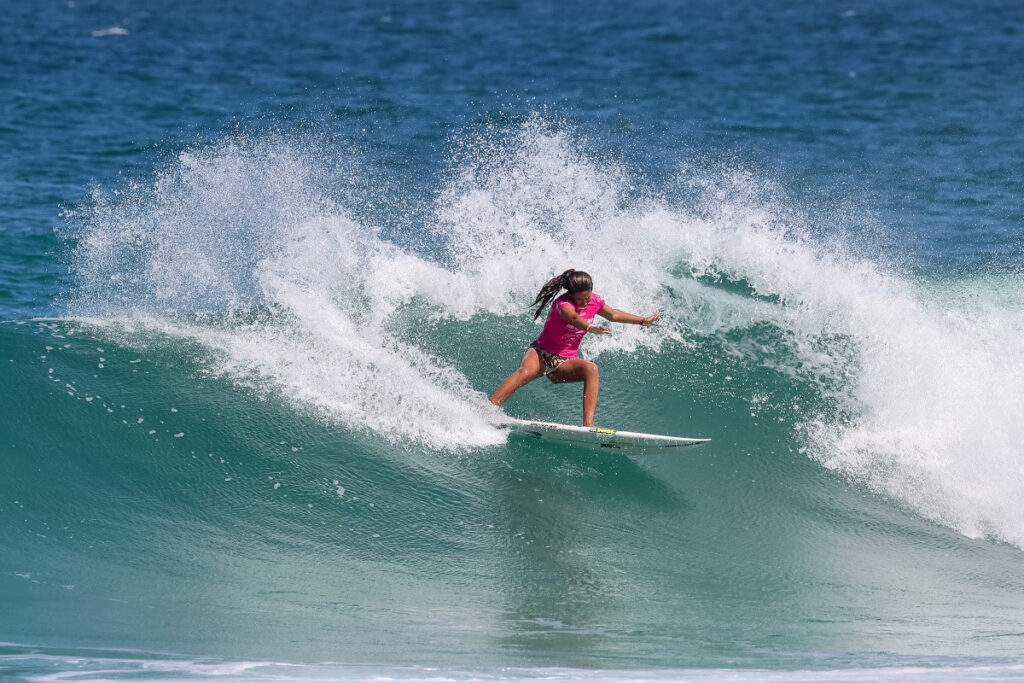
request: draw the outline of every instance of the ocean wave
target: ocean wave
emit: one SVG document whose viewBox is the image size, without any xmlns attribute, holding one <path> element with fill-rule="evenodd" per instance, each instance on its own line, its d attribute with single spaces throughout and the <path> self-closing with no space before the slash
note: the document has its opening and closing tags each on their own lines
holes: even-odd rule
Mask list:
<svg viewBox="0 0 1024 683">
<path fill-rule="evenodd" d="M 485 394 L 511 367 L 493 367 L 491 384 L 473 383 L 463 354 L 510 358 L 506 346 L 525 347 L 536 331 L 523 313 L 543 280 L 569 266 L 588 270 L 611 306 L 644 313 L 662 310 L 664 321 L 651 331 L 620 325 L 610 337 L 587 340 L 586 350 L 593 359 L 693 345 L 723 349 L 751 369 L 798 380 L 808 398 L 790 426 L 809 458 L 968 536 L 989 536 L 1024 547 L 1024 519 L 1015 503 L 1024 492 L 1024 473 L 1017 464 L 1024 406 L 1021 283 L 1012 277 L 936 288 L 864 257 L 819 222 L 836 220 L 836 211 L 802 207 L 770 179 L 735 164 L 682 164 L 671 188 L 650 188 L 623 163 L 590 153 L 573 130 L 534 117 L 512 132 L 492 130 L 462 141 L 429 218 L 385 239 L 338 193 L 340 160 L 305 140 L 283 136 L 233 138 L 180 153 L 150 184 L 136 184 L 117 194 L 99 192 L 69 220 L 80 238 L 73 260 L 76 289 L 67 302 L 70 316 L 143 324 L 210 348 L 209 367 L 242 383 L 258 382 L 349 427 L 439 448 L 458 449 L 500 444 L 504 436 L 490 426 Z M 440 352 L 426 321 L 460 324 L 465 348 Z M 501 340 L 470 334 L 474 319 L 509 325 Z M 772 345 L 759 344 L 752 332 L 766 326 L 778 331 Z M 994 287 L 1010 294 L 978 304 L 975 293 Z M 845 216 L 844 236 L 855 233 L 856 216 Z M 267 312 L 257 323 L 247 317 L 254 308 Z"/>
</svg>

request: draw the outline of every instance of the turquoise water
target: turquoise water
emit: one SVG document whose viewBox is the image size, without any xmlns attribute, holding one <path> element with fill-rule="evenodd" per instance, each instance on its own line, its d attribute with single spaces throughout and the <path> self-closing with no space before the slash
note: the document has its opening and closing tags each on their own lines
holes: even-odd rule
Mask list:
<svg viewBox="0 0 1024 683">
<path fill-rule="evenodd" d="M 14 9 L 4 21 L 0 179 L 0 376 L 6 416 L 0 423 L 0 675 L 23 679 L 400 679 L 729 680 L 1015 679 L 1022 666 L 1024 434 L 1024 317 L 1021 96 L 1024 13 L 1015 4 L 843 5 L 546 5 L 337 7 L 318 3 L 167 7 L 80 1 Z M 618 325 L 611 336 L 585 340 L 584 354 L 601 365 L 600 425 L 714 439 L 708 446 L 678 453 L 598 452 L 510 436 L 494 428 L 487 397 L 539 331 L 526 308 L 544 280 L 568 267 L 586 269 L 612 307 L 664 316 L 651 330 Z M 536 382 L 505 405 L 515 417 L 579 421 L 580 387 Z"/>
</svg>

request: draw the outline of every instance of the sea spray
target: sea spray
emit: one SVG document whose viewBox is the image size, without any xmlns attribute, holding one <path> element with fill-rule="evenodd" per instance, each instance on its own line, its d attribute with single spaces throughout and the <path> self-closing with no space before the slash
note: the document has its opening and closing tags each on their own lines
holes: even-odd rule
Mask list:
<svg viewBox="0 0 1024 683">
<path fill-rule="evenodd" d="M 68 312 L 79 317 L 145 324 L 171 336 L 197 340 L 211 350 L 210 369 L 246 383 L 269 381 L 283 394 L 354 430 L 372 430 L 387 439 L 412 439 L 434 447 L 482 445 L 500 443 L 500 433 L 486 422 L 487 403 L 458 372 L 396 339 L 382 327 L 395 288 L 381 269 L 389 268 L 398 250 L 346 215 L 307 148 L 276 137 L 270 140 L 234 140 L 185 152 L 148 188 L 136 185 L 114 198 L 95 191 L 91 205 L 72 217 L 81 236 L 72 264 L 77 287 Z"/>
</svg>

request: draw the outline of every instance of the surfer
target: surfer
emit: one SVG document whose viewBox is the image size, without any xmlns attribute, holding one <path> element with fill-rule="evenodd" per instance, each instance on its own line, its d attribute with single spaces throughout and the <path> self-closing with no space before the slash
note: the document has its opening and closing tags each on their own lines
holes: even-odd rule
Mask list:
<svg viewBox="0 0 1024 683">
<path fill-rule="evenodd" d="M 547 304 L 553 301 L 541 334 L 528 348 L 518 369 L 504 380 L 489 398 L 492 404 L 501 405 L 523 386 L 542 376 L 547 376 L 552 383 L 583 382 L 583 425 L 594 428 L 594 419 L 599 389 L 599 373 L 596 363 L 579 358 L 578 349 L 585 334 L 610 334 L 610 327 L 591 324 L 596 313 L 611 322 L 628 323 L 649 326 L 660 318 L 660 312 L 644 317 L 609 307 L 601 296 L 593 292 L 592 277 L 585 272 L 570 269 L 548 281 L 542 288 L 531 306 L 537 306 L 534 316 L 535 321 Z M 567 292 L 555 298 L 564 288 Z"/>
</svg>

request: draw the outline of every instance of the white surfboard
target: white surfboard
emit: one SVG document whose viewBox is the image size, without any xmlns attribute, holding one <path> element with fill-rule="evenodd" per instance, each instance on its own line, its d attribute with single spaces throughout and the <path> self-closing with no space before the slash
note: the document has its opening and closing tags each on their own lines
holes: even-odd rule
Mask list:
<svg viewBox="0 0 1024 683">
<path fill-rule="evenodd" d="M 711 440 L 704 438 L 688 438 L 626 431 L 603 428 L 596 428 L 511 418 L 507 418 L 499 425 L 513 434 L 518 434 L 542 439 L 569 443 L 610 448 L 674 448 L 703 445 Z"/>
</svg>

